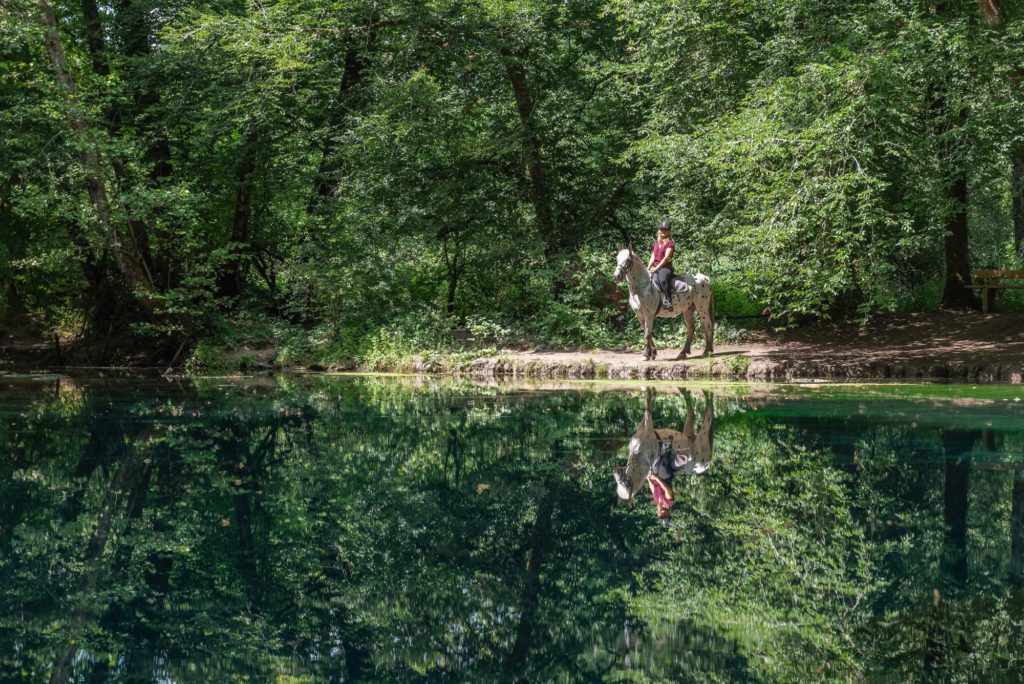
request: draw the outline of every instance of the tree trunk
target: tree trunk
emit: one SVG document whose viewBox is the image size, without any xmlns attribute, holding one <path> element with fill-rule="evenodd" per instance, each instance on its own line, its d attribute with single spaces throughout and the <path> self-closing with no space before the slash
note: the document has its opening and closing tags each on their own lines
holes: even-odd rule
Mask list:
<svg viewBox="0 0 1024 684">
<path fill-rule="evenodd" d="M 125 56 L 134 57 L 151 54 L 150 31 L 145 12 L 131 3 L 123 0 L 116 5 L 116 20 Z M 105 34 L 95 0 L 80 0 L 86 26 L 87 40 L 94 70 L 97 75 L 104 76 L 109 73 Z M 142 123 L 142 136 L 149 141 L 143 157 L 149 168 L 151 187 L 172 175 L 170 144 L 162 133 Z M 172 268 L 167 258 L 155 260 L 151 253 L 148 236 L 150 232 L 148 225 L 129 214 L 127 224 L 140 260 L 153 283 L 165 281 Z M 160 103 L 159 93 L 153 87 L 143 87 L 136 95 L 133 110 L 126 113 L 119 103 L 113 103 L 107 113 L 109 131 L 114 135 L 118 132 L 124 119 L 145 119 L 147 112 Z M 129 192 L 132 181 L 128 169 L 115 158 L 112 164 L 121 192 Z"/>
<path fill-rule="evenodd" d="M 354 108 L 354 103 L 350 101 L 352 91 L 361 82 L 367 64 L 355 47 L 349 47 L 345 54 L 344 66 L 334 104 L 328 113 L 328 129 L 341 124 L 348 112 Z M 317 214 L 326 202 L 334 196 L 339 178 L 340 166 L 335 156 L 336 136 L 328 135 L 324 140 L 321 159 L 314 182 L 314 191 L 307 207 L 307 214 Z M 372 44 L 375 36 L 372 32 L 369 40 Z"/>
<path fill-rule="evenodd" d="M 232 229 L 229 247 L 231 255 L 219 280 L 218 287 L 220 295 L 227 297 L 235 297 L 243 292 L 252 256 L 251 232 L 250 225 L 252 205 L 253 176 L 256 166 L 256 135 L 250 132 L 246 137 L 242 150 L 242 157 L 237 171 L 236 192 L 232 222 Z"/>
<path fill-rule="evenodd" d="M 1024 256 L 1021 251 L 1024 244 L 1024 150 L 1019 150 L 1013 158 L 1011 190 L 1014 233 L 1014 246 L 1016 254 L 1020 257 Z"/>
<path fill-rule="evenodd" d="M 950 91 L 955 88 L 953 77 L 946 73 L 941 79 L 930 86 L 929 105 L 937 119 L 936 134 L 941 142 L 940 161 L 944 168 L 947 185 L 945 194 L 951 206 L 945 219 L 944 242 L 945 280 L 941 304 L 946 307 L 963 308 L 970 307 L 972 303 L 971 291 L 965 287 L 970 284 L 968 206 L 968 188 L 965 170 L 957 164 L 954 153 L 956 145 L 954 133 L 964 127 L 967 117 L 966 109 L 953 110 L 955 98 L 950 98 Z M 953 22 L 963 18 L 963 7 L 951 0 L 944 0 L 936 3 L 934 11 L 938 20 L 944 22 Z M 953 59 L 945 46 L 941 51 L 941 59 L 947 61 Z"/>
<path fill-rule="evenodd" d="M 977 0 L 978 7 L 987 24 L 992 28 L 997 28 L 1003 26 L 1007 20 L 1007 16 L 1001 0 Z"/>
<path fill-rule="evenodd" d="M 954 205 L 952 215 L 947 219 L 944 246 L 946 277 L 942 300 L 942 306 L 962 308 L 972 307 L 971 291 L 965 286 L 970 285 L 969 246 L 969 238 L 967 212 L 967 200 L 968 194 L 966 178 L 961 174 L 951 182 L 946 194 Z"/>
<path fill-rule="evenodd" d="M 449 251 L 448 244 L 447 235 L 441 238 L 443 255 L 446 267 L 448 279 L 446 298 L 445 315 L 446 319 L 451 319 L 455 311 L 455 303 L 458 284 L 462 273 L 462 266 L 460 256 L 461 248 L 456 237 L 453 241 L 453 247 Z"/>
<path fill-rule="evenodd" d="M 39 0 L 38 6 L 44 31 L 45 48 L 55 75 L 67 93 L 67 112 L 68 120 L 78 148 L 80 160 L 84 168 L 86 186 L 95 215 L 106 241 L 106 251 L 113 255 L 114 261 L 129 288 L 134 291 L 136 300 L 147 317 L 153 319 L 157 304 L 153 296 L 153 285 L 144 266 L 126 244 L 112 217 L 109 200 L 103 178 L 103 171 L 98 154 L 87 140 L 89 136 L 88 126 L 77 106 L 77 87 L 67 68 L 61 37 L 53 9 L 45 0 Z M 75 232 L 71 237 L 76 244 L 89 244 L 83 233 L 76 223 L 72 228 Z"/>
<path fill-rule="evenodd" d="M 455 311 L 455 300 L 459 275 L 458 270 L 449 270 L 448 284 L 446 298 L 446 305 L 445 309 L 446 315 L 446 319 L 451 319 Z"/>
<path fill-rule="evenodd" d="M 86 41 L 91 57 L 93 70 L 97 75 L 104 76 L 109 75 L 109 67 L 106 59 L 104 35 L 96 0 L 80 0 L 82 11 L 84 16 L 86 33 Z"/>
<path fill-rule="evenodd" d="M 547 182 L 534 117 L 535 106 L 528 85 L 521 55 L 515 54 L 504 48 L 501 53 L 505 60 L 506 74 L 512 86 L 522 130 L 522 144 L 525 161 L 525 171 L 529 186 L 530 201 L 534 209 L 536 225 L 539 235 L 548 242 L 548 252 L 554 252 L 560 247 L 561 241 L 555 229 L 552 215 L 550 193 Z"/>
<path fill-rule="evenodd" d="M 150 28 L 147 18 L 153 7 L 148 3 L 139 3 L 134 0 L 115 0 L 112 4 L 115 10 L 115 19 L 124 48 L 125 55 L 134 55 L 151 54 L 151 47 L 149 42 Z"/>
</svg>

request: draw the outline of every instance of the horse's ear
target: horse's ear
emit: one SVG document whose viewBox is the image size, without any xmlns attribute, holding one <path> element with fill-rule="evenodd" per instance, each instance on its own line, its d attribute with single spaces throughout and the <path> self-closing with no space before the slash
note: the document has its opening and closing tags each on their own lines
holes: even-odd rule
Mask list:
<svg viewBox="0 0 1024 684">
<path fill-rule="evenodd" d="M 628 245 L 628 248 L 631 254 L 635 252 L 632 242 L 631 241 Z"/>
</svg>

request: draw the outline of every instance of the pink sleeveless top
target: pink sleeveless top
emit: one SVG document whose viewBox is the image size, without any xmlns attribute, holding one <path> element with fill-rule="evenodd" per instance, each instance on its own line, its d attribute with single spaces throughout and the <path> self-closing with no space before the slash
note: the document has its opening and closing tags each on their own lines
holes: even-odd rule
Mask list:
<svg viewBox="0 0 1024 684">
<path fill-rule="evenodd" d="M 670 239 L 662 243 L 655 242 L 653 250 L 653 254 L 654 264 L 656 265 L 661 262 L 665 255 L 665 253 L 670 247 L 674 249 L 674 241 Z M 671 258 L 669 262 L 666 266 L 671 265 Z"/>
</svg>

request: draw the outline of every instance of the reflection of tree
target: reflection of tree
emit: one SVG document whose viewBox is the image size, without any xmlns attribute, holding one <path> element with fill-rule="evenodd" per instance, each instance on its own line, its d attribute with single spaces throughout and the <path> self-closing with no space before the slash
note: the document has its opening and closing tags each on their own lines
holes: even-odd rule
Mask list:
<svg viewBox="0 0 1024 684">
<path fill-rule="evenodd" d="M 977 437 L 974 433 L 958 431 L 943 431 L 941 434 L 945 459 L 944 518 L 947 531 L 945 548 L 943 558 L 944 572 L 954 581 L 960 584 L 966 583 L 968 570 L 967 559 L 968 493 L 970 470 L 969 456 Z"/>
<path fill-rule="evenodd" d="M 1024 577 L 1024 471 L 1016 470 L 1013 473 L 1011 520 L 1011 565 L 1013 578 L 1019 583 Z"/>
<path fill-rule="evenodd" d="M 847 476 L 831 464 L 827 453 L 789 446 L 778 446 L 779 437 L 750 423 L 715 435 L 716 466 L 680 493 L 673 520 L 677 542 L 668 559 L 659 566 L 658 590 L 639 594 L 636 610 L 649 621 L 690 622 L 711 638 L 735 643 L 754 679 L 829 678 L 826 667 L 843 668 L 849 665 L 850 645 L 859 621 L 856 610 L 870 586 L 864 564 L 866 551 L 863 536 L 851 516 L 845 486 Z M 675 653 L 660 674 L 664 679 L 683 678 L 696 666 L 697 653 Z"/>
<path fill-rule="evenodd" d="M 786 404 L 687 393 L 650 400 L 641 419 L 636 397 L 617 393 L 529 392 L 314 377 L 220 387 L 215 379 L 148 393 L 139 385 L 95 384 L 34 398 L 0 424 L 0 439 L 15 446 L 0 470 L 0 670 L 33 679 L 226 679 L 238 673 L 264 681 L 286 672 L 311 680 L 685 680 L 874 679 L 896 670 L 908 677 L 998 679 L 1024 657 L 1019 586 L 1005 581 L 1020 569 L 1024 490 L 1013 464 L 977 462 L 979 451 L 1020 452 L 1024 439 L 1004 430 L 988 441 L 969 431 L 850 421 L 803 403 L 787 417 Z M 680 488 L 670 529 L 659 528 L 649 510 L 611 505 L 607 470 L 639 420 L 653 429 L 667 414 L 681 422 L 680 443 L 696 453 L 698 436 L 714 428 L 715 466 Z"/>
<path fill-rule="evenodd" d="M 541 591 L 541 579 L 542 567 L 546 560 L 545 556 L 549 551 L 552 539 L 551 531 L 555 502 L 559 493 L 557 488 L 550 488 L 541 493 L 536 510 L 536 519 L 529 533 L 526 552 L 525 567 L 525 577 L 522 582 L 522 591 L 518 604 L 519 617 L 514 640 L 509 656 L 509 669 L 514 672 L 522 671 L 529 654 Z"/>
<path fill-rule="evenodd" d="M 285 660 L 329 678 L 357 678 L 373 671 L 399 677 L 435 672 L 518 672 L 524 676 L 580 667 L 577 658 L 602 653 L 592 667 L 605 667 L 616 646 L 602 625 L 622 623 L 623 603 L 616 593 L 645 554 L 623 549 L 611 539 L 635 539 L 630 518 L 612 517 L 603 493 L 585 485 L 598 475 L 605 453 L 591 448 L 617 439 L 628 411 L 569 392 L 524 399 L 492 392 L 465 403 L 462 390 L 418 392 L 377 383 L 345 383 L 324 388 L 239 388 L 238 392 L 187 387 L 174 398 L 112 397 L 104 386 L 88 396 L 77 415 L 96 424 L 54 457 L 40 455 L 55 443 L 43 439 L 23 463 L 43 463 L 59 487 L 29 487 L 26 528 L 40 533 L 7 549 L 15 564 L 0 562 L 0 581 L 13 589 L 4 602 L 36 616 L 32 626 L 21 624 L 17 641 L 36 662 L 18 656 L 18 668 L 58 677 L 108 676 L 110 663 L 140 679 L 171 675 L 188 662 L 192 677 L 235 671 L 270 674 Z M 104 562 L 102 572 L 92 574 L 76 560 L 56 602 L 29 601 L 49 556 L 72 558 L 77 529 L 91 531 L 76 557 Z M 65 667 L 48 671 L 45 643 L 59 644 L 44 628 L 70 603 L 88 607 Z M 55 547 L 45 532 L 56 510 L 69 521 Z M 74 507 L 51 506 L 67 492 L 81 492 Z"/>
<path fill-rule="evenodd" d="M 124 557 L 119 553 L 109 554 L 107 549 L 110 538 L 128 534 L 133 520 L 139 517 L 152 470 L 138 453 L 130 453 L 116 468 L 108 486 L 102 497 L 99 515 L 95 523 L 95 530 L 89 540 L 81 561 L 84 570 L 77 583 L 70 608 L 70 618 L 66 621 L 65 632 L 69 642 L 55 661 L 50 679 L 53 683 L 69 681 L 71 663 L 80 649 L 79 641 L 83 632 L 83 623 L 100 618 L 90 604 L 100 582 L 108 571 L 111 558 L 116 562 Z"/>
</svg>

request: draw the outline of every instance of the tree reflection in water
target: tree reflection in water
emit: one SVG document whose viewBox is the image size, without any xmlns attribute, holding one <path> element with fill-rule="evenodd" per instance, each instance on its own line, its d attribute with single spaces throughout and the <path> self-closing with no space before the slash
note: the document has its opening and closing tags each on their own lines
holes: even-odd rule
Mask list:
<svg viewBox="0 0 1024 684">
<path fill-rule="evenodd" d="M 901 398 L 868 389 L 795 390 L 544 391 L 435 382 L 316 377 L 168 383 L 149 379 L 0 379 L 0 673 L 13 681 L 256 680 L 336 681 L 448 679 L 466 680 L 747 681 L 846 679 L 1014 679 L 1021 666 L 1024 423 L 1020 404 L 997 397 L 967 401 L 955 394 Z M 677 503 L 668 529 L 659 526 L 647 506 L 613 505 L 622 494 L 634 500 L 661 442 L 698 476 L 675 481 Z"/>
</svg>

